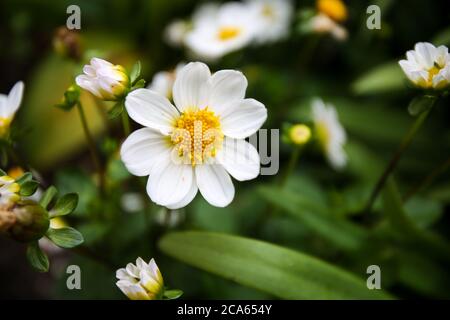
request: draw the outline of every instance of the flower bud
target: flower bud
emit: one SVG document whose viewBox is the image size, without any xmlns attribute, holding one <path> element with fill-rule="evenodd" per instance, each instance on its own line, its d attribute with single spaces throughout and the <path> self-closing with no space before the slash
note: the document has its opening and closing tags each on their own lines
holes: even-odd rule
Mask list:
<svg viewBox="0 0 450 320">
<path fill-rule="evenodd" d="M 158 267 L 152 258 L 148 264 L 140 257 L 136 261 L 136 265 L 129 263 L 125 268 L 117 269 L 116 276 L 119 280 L 116 284 L 127 297 L 132 300 L 150 300 L 161 299 L 164 292 L 164 286 L 163 279 Z"/>
<path fill-rule="evenodd" d="M 28 242 L 40 239 L 47 231 L 49 227 L 49 219 L 48 212 L 36 202 L 29 200 L 22 200 L 12 207 L 9 208 L 4 206 L 0 207 L 0 232 L 4 233 L 13 239 L 20 242 Z"/>
<path fill-rule="evenodd" d="M 114 65 L 107 61 L 97 58 L 92 58 L 89 65 L 84 65 L 83 70 L 84 74 L 77 76 L 76 81 L 77 85 L 90 92 L 99 98 L 108 101 L 116 101 L 125 95 L 129 88 L 130 81 L 125 69 L 119 65 Z"/>
<path fill-rule="evenodd" d="M 297 145 L 303 145 L 307 143 L 310 140 L 311 136 L 311 131 L 309 127 L 303 124 L 297 124 L 292 126 L 289 130 L 289 137 L 292 143 L 296 144 Z"/>
</svg>

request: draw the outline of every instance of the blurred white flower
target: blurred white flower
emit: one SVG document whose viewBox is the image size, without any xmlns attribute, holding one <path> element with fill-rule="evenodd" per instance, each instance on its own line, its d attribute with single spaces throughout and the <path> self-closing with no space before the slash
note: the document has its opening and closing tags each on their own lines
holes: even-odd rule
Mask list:
<svg viewBox="0 0 450 320">
<path fill-rule="evenodd" d="M 433 44 L 425 42 L 420 42 L 415 45 L 415 50 L 411 50 L 406 53 L 407 60 L 398 61 L 401 67 L 408 78 L 416 85 L 422 88 L 428 88 L 441 89 L 447 87 L 450 83 L 450 56 L 447 47 L 442 45 L 436 48 Z"/>
<path fill-rule="evenodd" d="M 276 41 L 285 37 L 288 35 L 293 11 L 293 6 L 291 0 L 247 0 L 247 3 L 251 11 L 254 11 L 256 22 L 258 25 L 257 30 L 255 33 L 255 40 L 260 43 L 264 43 Z"/>
<path fill-rule="evenodd" d="M 19 196 L 20 187 L 18 183 L 11 177 L 6 175 L 2 176 L 0 176 L 0 206 L 10 207 L 11 206 L 19 200 L 20 200 L 20 194 Z"/>
<path fill-rule="evenodd" d="M 193 21 L 193 28 L 187 35 L 185 41 L 186 46 L 191 50 L 193 54 L 200 58 L 208 60 L 215 60 L 231 52 L 239 50 L 249 44 L 254 37 L 258 25 L 254 16 L 248 6 L 239 2 L 230 2 L 222 5 L 218 8 L 212 6 L 204 8 L 195 15 Z"/>
<path fill-rule="evenodd" d="M 165 208 L 160 208 L 157 212 L 155 216 L 155 221 L 159 224 L 163 226 L 173 228 L 179 225 L 185 218 L 184 210 L 172 210 Z"/>
<path fill-rule="evenodd" d="M 328 16 L 322 13 L 320 13 L 311 18 L 310 23 L 310 27 L 313 32 L 318 33 L 328 33 L 332 35 L 336 40 L 342 41 L 347 39 L 348 35 L 347 30 Z"/>
<path fill-rule="evenodd" d="M 162 71 L 155 74 L 150 84 L 147 88 L 152 90 L 168 98 L 168 99 L 172 99 L 172 93 L 173 85 L 175 81 L 177 73 L 180 70 L 185 66 L 185 63 L 179 63 L 174 70 L 168 71 Z"/>
<path fill-rule="evenodd" d="M 126 268 L 121 268 L 116 271 L 116 276 L 119 280 L 115 283 L 127 297 L 132 300 L 150 300 L 161 299 L 164 289 L 164 285 L 162 276 L 158 267 L 152 258 L 148 264 L 140 257 L 136 261 L 136 265 L 131 263 L 127 264 Z"/>
<path fill-rule="evenodd" d="M 234 188 L 230 175 L 240 181 L 253 179 L 259 174 L 260 162 L 257 150 L 244 139 L 257 131 L 266 120 L 267 111 L 264 105 L 253 99 L 244 99 L 248 81 L 241 72 L 230 70 L 223 70 L 211 75 L 209 68 L 204 63 L 190 63 L 178 72 L 173 89 L 174 106 L 164 96 L 147 89 L 139 89 L 132 92 L 126 97 L 125 106 L 131 118 L 145 127 L 132 133 L 123 144 L 121 150 L 121 158 L 130 173 L 139 176 L 148 176 L 147 192 L 152 201 L 160 205 L 173 209 L 184 207 L 193 200 L 198 190 L 211 205 L 222 207 L 227 206 L 234 197 Z"/>
<path fill-rule="evenodd" d="M 330 104 L 325 105 L 325 103 L 320 99 L 314 99 L 312 106 L 312 111 L 313 119 L 318 140 L 331 166 L 336 169 L 341 169 L 346 165 L 347 157 L 343 147 L 346 141 L 346 134 L 344 129 L 340 123 L 338 117 L 335 107 Z"/>
<path fill-rule="evenodd" d="M 191 28 L 191 26 L 189 22 L 184 20 L 179 19 L 170 23 L 166 28 L 164 32 L 164 38 L 167 43 L 174 47 L 180 47 L 184 44 L 184 40 L 186 35 L 189 31 Z"/>
<path fill-rule="evenodd" d="M 143 210 L 145 205 L 144 201 L 144 197 L 139 193 L 135 192 L 130 192 L 123 194 L 121 198 L 121 205 L 124 211 L 132 213 L 133 212 L 137 212 Z"/>
<path fill-rule="evenodd" d="M 11 123 L 13 119 L 15 114 L 20 106 L 22 100 L 24 88 L 24 83 L 20 81 L 13 86 L 8 95 L 0 94 L 0 137 L 4 136 L 6 132 L 8 132 Z"/>
<path fill-rule="evenodd" d="M 124 95 L 128 89 L 129 83 L 129 78 L 124 68 L 119 65 L 114 65 L 107 61 L 99 58 L 92 58 L 89 65 L 84 65 L 83 70 L 84 74 L 77 76 L 76 81 L 77 85 L 90 92 L 100 99 L 111 101 L 116 100 Z"/>
</svg>

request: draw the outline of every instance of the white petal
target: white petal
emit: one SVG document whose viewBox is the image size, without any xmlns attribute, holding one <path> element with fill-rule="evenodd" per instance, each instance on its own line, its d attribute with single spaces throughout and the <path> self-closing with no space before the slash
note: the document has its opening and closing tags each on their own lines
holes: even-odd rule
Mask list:
<svg viewBox="0 0 450 320">
<path fill-rule="evenodd" d="M 176 106 L 181 112 L 188 108 L 195 108 L 193 107 L 203 108 L 207 106 L 210 89 L 210 82 L 211 74 L 208 66 L 203 63 L 197 62 L 191 62 L 181 69 L 177 74 L 173 89 L 173 98 Z"/>
<path fill-rule="evenodd" d="M 238 102 L 231 103 L 225 107 L 221 113 L 219 114 L 221 119 L 222 130 L 225 135 L 233 138 L 240 139 L 246 138 L 254 133 L 260 128 L 267 118 L 267 111 L 264 105 L 256 100 L 252 99 L 245 99 Z"/>
<path fill-rule="evenodd" d="M 187 195 L 191 188 L 194 177 L 192 166 L 187 164 L 177 164 L 173 163 L 170 157 L 162 157 L 153 167 L 150 174 L 147 185 L 147 192 L 151 199 L 151 200 L 160 205 L 164 206 L 173 204 L 179 202 Z"/>
<path fill-rule="evenodd" d="M 125 101 L 125 105 L 128 113 L 131 118 L 138 123 L 144 126 L 158 130 L 167 135 L 173 129 L 173 121 L 179 114 L 175 107 L 170 103 L 168 99 L 161 95 L 148 89 L 137 89 L 128 94 Z"/>
<path fill-rule="evenodd" d="M 9 116 L 13 116 L 14 114 L 20 106 L 22 100 L 24 88 L 24 84 L 22 81 L 18 81 L 13 87 L 10 91 L 8 95 L 7 107 L 7 111 L 9 115 Z"/>
<path fill-rule="evenodd" d="M 116 284 L 119 288 L 129 299 L 134 300 L 149 300 L 150 298 L 145 290 L 139 285 L 130 283 L 124 280 L 119 280 Z"/>
<path fill-rule="evenodd" d="M 233 70 L 222 70 L 217 72 L 213 75 L 211 79 L 212 85 L 210 97 L 209 102 L 209 106 L 215 111 L 220 112 L 221 107 L 223 107 L 228 103 L 238 100 L 244 99 L 248 83 L 246 78 L 241 72 Z"/>
<path fill-rule="evenodd" d="M 191 187 L 189 191 L 184 198 L 181 201 L 165 206 L 169 209 L 174 210 L 182 208 L 188 205 L 195 197 L 198 191 L 197 183 L 196 182 L 194 178 Z"/>
<path fill-rule="evenodd" d="M 257 177 L 260 171 L 260 158 L 258 152 L 254 146 L 244 140 L 239 140 L 226 137 L 224 143 L 223 148 L 218 155 L 218 160 L 228 172 L 232 176 L 239 181 L 251 180 Z"/>
<path fill-rule="evenodd" d="M 205 164 L 203 165 L 196 166 L 195 171 L 197 183 L 200 192 L 207 202 L 214 206 L 220 207 L 224 207 L 230 204 L 234 197 L 235 190 L 233 184 L 229 175 L 223 167 L 222 165 Z"/>
<path fill-rule="evenodd" d="M 129 275 L 133 276 L 134 278 L 138 278 L 139 276 L 139 269 L 134 264 L 130 263 L 129 262 L 126 266 L 126 271 L 127 271 Z"/>
<path fill-rule="evenodd" d="M 421 42 L 423 43 L 417 43 L 415 46 L 416 56 L 416 60 L 420 63 L 426 68 L 428 69 L 432 67 L 433 67 L 434 62 L 434 58 L 436 54 L 436 49 L 432 44 L 425 42 Z"/>
<path fill-rule="evenodd" d="M 148 128 L 142 128 L 135 131 L 123 142 L 120 153 L 122 160 L 130 173 L 137 176 L 145 176 L 149 175 L 153 165 L 159 158 L 161 156 L 169 155 L 171 151 L 171 147 L 168 141 L 168 137 L 163 135 L 158 131 Z"/>
</svg>

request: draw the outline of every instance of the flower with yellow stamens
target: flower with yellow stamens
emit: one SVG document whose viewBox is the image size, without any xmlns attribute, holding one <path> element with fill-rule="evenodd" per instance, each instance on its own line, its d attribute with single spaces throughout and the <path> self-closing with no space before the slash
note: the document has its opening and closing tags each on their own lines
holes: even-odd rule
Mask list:
<svg viewBox="0 0 450 320">
<path fill-rule="evenodd" d="M 8 207 L 12 205 L 17 202 L 20 198 L 19 191 L 20 193 L 20 185 L 16 182 L 14 178 L 10 177 L 11 176 L 3 175 L 5 176 L 0 176 L 0 206 L 6 206 Z"/>
<path fill-rule="evenodd" d="M 405 74 L 412 83 L 421 88 L 430 89 L 442 89 L 448 87 L 450 83 L 450 55 L 446 46 L 442 46 L 436 47 L 430 43 L 424 42 L 416 43 L 414 50 L 411 50 L 406 53 L 407 59 L 399 61 L 399 63 Z"/>
<path fill-rule="evenodd" d="M 164 291 L 164 285 L 163 278 L 158 267 L 152 258 L 148 264 L 140 257 L 136 261 L 136 265 L 130 263 L 124 268 L 118 269 L 115 276 L 119 279 L 116 284 L 125 295 L 132 300 L 151 300 L 162 299 Z"/>
<path fill-rule="evenodd" d="M 148 176 L 147 193 L 153 202 L 171 209 L 177 209 L 185 206 L 191 202 L 199 191 L 210 204 L 219 207 L 227 206 L 234 199 L 234 188 L 230 175 L 240 181 L 253 179 L 258 176 L 260 169 L 260 160 L 257 150 L 244 139 L 255 133 L 266 120 L 267 110 L 263 104 L 253 99 L 244 99 L 248 81 L 240 71 L 224 70 L 212 74 L 204 63 L 190 63 L 178 72 L 173 88 L 173 97 L 174 105 L 165 97 L 151 90 L 145 89 L 137 89 L 126 96 L 125 106 L 130 117 L 145 127 L 132 133 L 123 144 L 121 150 L 121 158 L 130 173 L 139 176 Z"/>
</svg>

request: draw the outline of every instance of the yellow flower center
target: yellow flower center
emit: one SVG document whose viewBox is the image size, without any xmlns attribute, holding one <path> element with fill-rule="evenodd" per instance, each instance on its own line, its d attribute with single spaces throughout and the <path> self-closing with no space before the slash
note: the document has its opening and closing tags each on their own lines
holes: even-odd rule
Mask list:
<svg viewBox="0 0 450 320">
<path fill-rule="evenodd" d="M 8 131 L 11 123 L 12 118 L 8 118 L 0 117 L 0 137 L 4 136 Z"/>
<path fill-rule="evenodd" d="M 237 27 L 233 26 L 224 26 L 219 30 L 218 35 L 219 40 L 224 41 L 226 41 L 232 39 L 236 37 L 241 33 L 241 29 Z"/>
<path fill-rule="evenodd" d="M 316 131 L 318 139 L 323 148 L 326 149 L 327 145 L 329 144 L 330 136 L 330 132 L 329 132 L 327 124 L 323 121 L 319 121 L 321 122 L 316 123 Z"/>
<path fill-rule="evenodd" d="M 325 14 L 331 18 L 336 21 L 341 22 L 345 21 L 347 18 L 347 9 L 345 5 L 342 0 L 318 0 L 317 3 L 317 7 L 320 12 Z"/>
<path fill-rule="evenodd" d="M 431 67 L 428 71 L 428 75 L 427 84 L 428 86 L 432 86 L 433 82 L 433 78 L 439 73 L 442 68 L 442 67 L 435 63 L 432 68 Z"/>
<path fill-rule="evenodd" d="M 171 140 L 178 152 L 178 156 L 183 158 L 193 166 L 203 163 L 207 157 L 215 157 L 217 149 L 221 147 L 223 140 L 223 134 L 221 130 L 219 117 L 207 107 L 204 109 L 196 109 L 198 108 L 189 109 L 182 113 L 175 122 L 175 129 L 171 136 Z"/>
<path fill-rule="evenodd" d="M 292 127 L 291 128 L 289 133 L 291 141 L 296 144 L 298 145 L 302 145 L 308 142 L 311 136 L 311 131 L 309 127 L 305 125 L 301 124 L 297 124 Z"/>
</svg>

